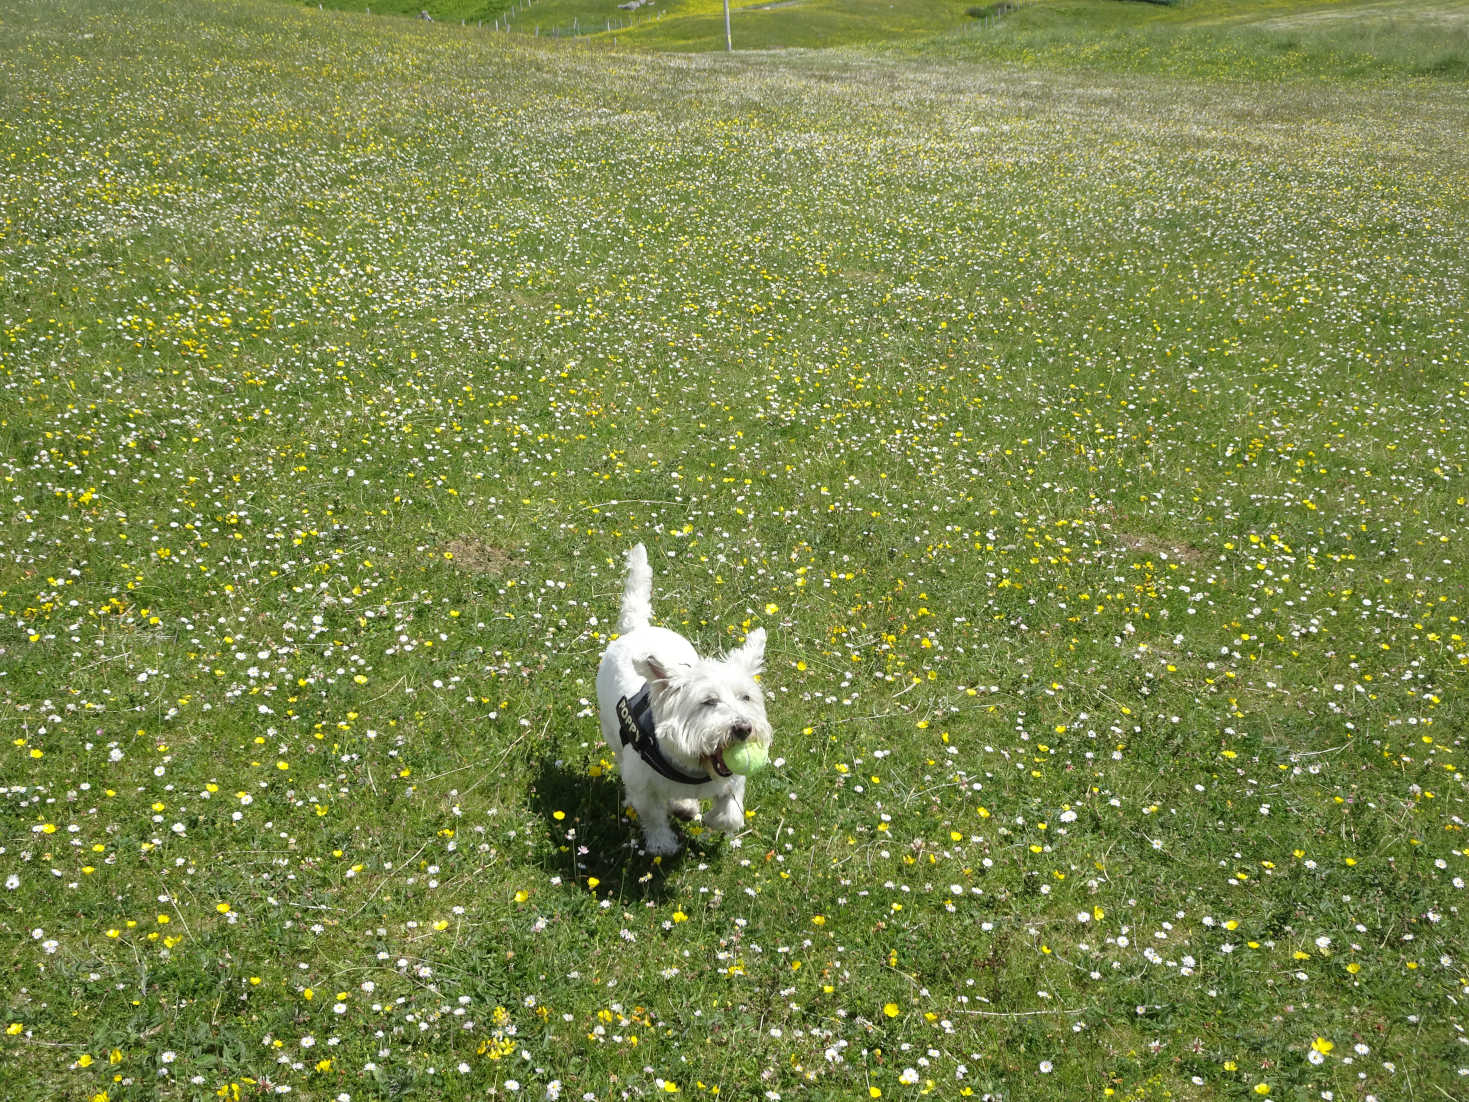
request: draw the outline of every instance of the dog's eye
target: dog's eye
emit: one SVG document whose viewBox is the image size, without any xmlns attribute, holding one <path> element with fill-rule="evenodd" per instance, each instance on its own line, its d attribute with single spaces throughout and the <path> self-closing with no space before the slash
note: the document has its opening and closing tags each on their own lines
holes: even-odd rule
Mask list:
<svg viewBox="0 0 1469 1102">
<path fill-rule="evenodd" d="M 712 708 L 717 706 L 719 702 L 717 697 L 712 697 L 705 699 L 702 703 L 703 708 Z"/>
<path fill-rule="evenodd" d="M 746 703 L 750 703 L 752 698 L 749 694 L 741 694 L 739 698 L 741 702 Z"/>
</svg>

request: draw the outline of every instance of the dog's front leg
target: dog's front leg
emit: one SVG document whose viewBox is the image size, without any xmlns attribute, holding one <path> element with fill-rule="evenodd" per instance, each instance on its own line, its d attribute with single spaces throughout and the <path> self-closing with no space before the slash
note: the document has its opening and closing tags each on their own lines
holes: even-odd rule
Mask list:
<svg viewBox="0 0 1469 1102">
<path fill-rule="evenodd" d="M 714 799 L 710 812 L 704 819 L 705 824 L 712 829 L 731 835 L 739 833 L 745 828 L 744 807 L 745 777 L 736 774 Z"/>
<path fill-rule="evenodd" d="M 669 821 L 669 805 L 660 792 L 653 786 L 636 785 L 628 783 L 628 798 L 636 812 L 644 835 L 645 847 L 650 854 L 666 856 L 677 853 L 680 848 L 680 842 Z"/>
</svg>

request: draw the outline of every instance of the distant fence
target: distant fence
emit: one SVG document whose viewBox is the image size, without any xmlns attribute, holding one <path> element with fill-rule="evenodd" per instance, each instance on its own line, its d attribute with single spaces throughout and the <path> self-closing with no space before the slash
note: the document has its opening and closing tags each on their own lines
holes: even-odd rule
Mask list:
<svg viewBox="0 0 1469 1102">
<path fill-rule="evenodd" d="M 992 3 L 972 6 L 966 9 L 965 14 L 983 25 L 992 25 L 1005 16 L 1010 14 L 1025 4 L 1026 0 L 998 0 Z"/>
<path fill-rule="evenodd" d="M 610 33 L 628 28 L 649 18 L 662 19 L 662 11 L 640 18 L 635 14 L 640 8 L 651 5 L 651 0 L 631 0 L 626 4 L 619 4 L 620 15 L 614 17 L 610 16 L 584 21 L 576 18 L 568 25 L 542 25 L 534 20 L 535 0 L 518 0 L 498 19 L 493 21 L 491 29 L 531 34 L 537 37 L 567 38 Z"/>
<path fill-rule="evenodd" d="M 618 8 L 627 14 L 584 21 L 574 18 L 569 25 L 540 24 L 534 20 L 536 0 L 514 0 L 509 8 L 490 21 L 476 20 L 476 27 L 508 32 L 512 31 L 537 37 L 566 38 L 606 34 L 629 28 L 650 18 L 656 20 L 663 18 L 661 10 L 639 19 L 635 14 L 640 8 L 652 5 L 652 0 L 629 0 Z M 993 26 L 1009 15 L 1042 0 L 995 0 L 989 3 L 972 5 L 964 13 L 982 26 Z M 1122 2 L 1144 3 L 1175 7 L 1191 6 L 1197 0 L 1118 0 Z M 372 14 L 369 4 L 364 7 L 365 14 Z M 428 12 L 423 12 L 422 18 L 429 19 Z M 467 20 L 460 19 L 461 26 L 467 25 Z"/>
</svg>

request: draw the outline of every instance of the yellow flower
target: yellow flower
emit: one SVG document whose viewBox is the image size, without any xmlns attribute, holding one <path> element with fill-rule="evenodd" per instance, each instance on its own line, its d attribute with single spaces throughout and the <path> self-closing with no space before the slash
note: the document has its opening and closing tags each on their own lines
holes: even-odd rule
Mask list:
<svg viewBox="0 0 1469 1102">
<path fill-rule="evenodd" d="M 19 1022 L 12 1022 L 7 1028 L 6 1032 L 8 1036 L 16 1036 L 23 1032 L 24 1028 L 23 1024 Z"/>
<path fill-rule="evenodd" d="M 1312 1048 L 1323 1055 L 1328 1054 L 1334 1049 L 1334 1043 L 1323 1037 L 1319 1036 L 1313 1041 Z"/>
<path fill-rule="evenodd" d="M 1269 1084 L 1261 1082 L 1255 1085 L 1253 1089 L 1255 1094 L 1262 1096 L 1270 1095 L 1271 1089 Z"/>
<path fill-rule="evenodd" d="M 900 1009 L 896 1003 L 890 1002 L 884 1005 L 883 1010 L 884 1015 L 889 1018 L 895 1018 L 900 1014 Z"/>
</svg>

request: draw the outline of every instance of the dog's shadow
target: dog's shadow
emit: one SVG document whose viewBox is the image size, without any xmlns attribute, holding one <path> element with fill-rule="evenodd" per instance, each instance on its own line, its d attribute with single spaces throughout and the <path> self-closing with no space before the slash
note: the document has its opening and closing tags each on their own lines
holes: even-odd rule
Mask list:
<svg viewBox="0 0 1469 1102">
<path fill-rule="evenodd" d="M 620 781 L 615 773 L 594 775 L 576 763 L 547 758 L 540 761 L 528 795 L 530 807 L 544 822 L 547 843 L 542 849 L 542 862 L 548 872 L 606 899 L 664 902 L 671 898 L 670 880 L 685 860 L 707 858 L 720 848 L 719 834 L 697 836 L 686 826 L 680 832 L 684 845 L 678 854 L 655 859 L 643 849 L 641 830 L 625 811 Z"/>
</svg>

